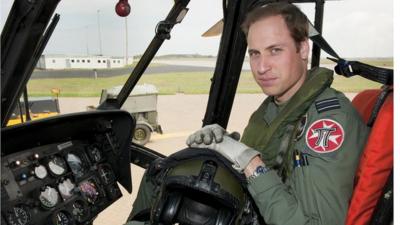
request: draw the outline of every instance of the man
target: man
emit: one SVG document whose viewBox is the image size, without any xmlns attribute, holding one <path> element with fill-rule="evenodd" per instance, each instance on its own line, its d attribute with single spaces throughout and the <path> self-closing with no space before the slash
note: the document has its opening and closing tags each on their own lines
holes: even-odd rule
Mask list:
<svg viewBox="0 0 400 225">
<path fill-rule="evenodd" d="M 333 79 L 333 72 L 323 68 L 317 68 L 307 71 L 309 51 L 308 34 L 308 19 L 296 6 L 286 3 L 275 3 L 252 10 L 247 16 L 242 26 L 247 38 L 251 69 L 255 80 L 268 97 L 252 115 L 240 142 L 218 125 L 208 125 L 188 137 L 187 144 L 191 147 L 206 148 L 217 151 L 232 163 L 235 169 L 246 176 L 248 180 L 248 189 L 266 224 L 344 224 L 347 208 L 352 192 L 354 175 L 363 146 L 368 134 L 368 129 L 348 100 L 343 94 L 329 87 Z M 137 212 L 150 206 L 152 194 L 151 186 L 144 178 L 133 208 Z"/>
<path fill-rule="evenodd" d="M 248 189 L 266 224 L 344 224 L 348 206 L 352 192 L 354 175 L 364 143 L 368 135 L 368 129 L 348 100 L 343 94 L 329 87 L 333 79 L 333 72 L 324 68 L 317 68 L 307 71 L 309 51 L 308 32 L 308 19 L 296 6 L 286 3 L 275 3 L 255 9 L 248 14 L 242 26 L 247 38 L 251 69 L 255 80 L 268 97 L 251 117 L 240 142 L 230 137 L 226 131 L 217 125 L 206 126 L 189 137 L 187 141 L 188 146 L 213 149 L 232 162 L 235 169 L 244 173 L 248 180 Z"/>
</svg>

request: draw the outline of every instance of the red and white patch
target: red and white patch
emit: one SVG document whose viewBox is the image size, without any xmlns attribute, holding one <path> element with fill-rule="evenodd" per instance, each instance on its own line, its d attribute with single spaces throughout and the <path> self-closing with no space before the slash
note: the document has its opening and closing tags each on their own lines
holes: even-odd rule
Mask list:
<svg viewBox="0 0 400 225">
<path fill-rule="evenodd" d="M 306 143 L 309 148 L 318 153 L 326 153 L 333 152 L 339 149 L 342 144 L 344 140 L 345 133 L 341 125 L 337 122 L 333 120 L 329 119 L 321 119 L 312 123 L 309 127 L 306 133 Z"/>
</svg>

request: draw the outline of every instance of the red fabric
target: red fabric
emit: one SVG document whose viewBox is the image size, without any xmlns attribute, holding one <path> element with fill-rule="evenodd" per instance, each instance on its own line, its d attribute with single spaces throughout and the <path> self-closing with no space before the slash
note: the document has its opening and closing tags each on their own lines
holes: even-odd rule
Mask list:
<svg viewBox="0 0 400 225">
<path fill-rule="evenodd" d="M 376 102 L 377 98 L 381 91 L 377 89 L 372 89 L 370 90 L 365 90 L 357 94 L 352 101 L 353 106 L 354 106 L 362 117 L 363 121 L 367 123 L 370 116 L 373 108 Z"/>
<path fill-rule="evenodd" d="M 362 225 L 369 224 L 372 214 L 388 177 L 393 166 L 393 93 L 390 93 L 387 97 L 379 112 L 376 120 L 372 128 L 361 158 L 355 180 L 355 187 L 349 209 L 346 221 L 346 225 Z M 361 113 L 364 121 L 367 121 L 380 90 L 368 90 L 359 94 L 353 101 L 353 103 Z"/>
</svg>

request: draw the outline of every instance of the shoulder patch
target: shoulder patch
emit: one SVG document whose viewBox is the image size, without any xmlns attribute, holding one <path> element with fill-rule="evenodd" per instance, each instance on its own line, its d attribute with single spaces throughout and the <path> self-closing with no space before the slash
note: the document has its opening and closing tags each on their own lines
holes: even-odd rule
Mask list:
<svg viewBox="0 0 400 225">
<path fill-rule="evenodd" d="M 315 152 L 320 153 L 326 153 L 333 152 L 339 149 L 343 143 L 345 136 L 345 132 L 341 124 L 333 120 L 329 119 L 319 119 L 311 124 L 307 130 L 306 135 L 306 143 L 309 148 Z"/>
<path fill-rule="evenodd" d="M 334 98 L 329 98 L 318 101 L 315 102 L 315 106 L 318 113 L 320 113 L 331 110 L 336 109 L 342 108 L 341 107 L 339 103 L 339 99 L 336 97 L 332 97 Z"/>
</svg>

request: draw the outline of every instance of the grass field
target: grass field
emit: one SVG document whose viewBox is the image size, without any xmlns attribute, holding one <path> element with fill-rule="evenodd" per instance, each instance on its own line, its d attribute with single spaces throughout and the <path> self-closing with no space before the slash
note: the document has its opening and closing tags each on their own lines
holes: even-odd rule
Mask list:
<svg viewBox="0 0 400 225">
<path fill-rule="evenodd" d="M 102 89 L 106 88 L 110 88 L 114 86 L 121 85 L 127 80 L 128 75 L 121 76 L 95 79 L 91 78 L 78 78 L 56 79 L 39 79 L 31 80 L 28 84 L 28 91 L 30 96 L 49 96 L 51 88 L 59 88 L 61 91 L 60 96 L 67 97 L 96 97 L 100 95 Z M 211 82 L 212 72 L 187 72 L 185 73 L 169 73 L 145 75 L 140 79 L 139 84 L 147 83 L 155 85 L 158 89 L 160 94 L 173 94 L 177 93 L 192 94 L 208 94 Z M 344 92 L 358 92 L 364 89 L 373 88 L 378 88 L 380 85 L 360 77 L 346 78 L 336 75 L 333 87 Z M 240 79 L 237 93 L 261 93 L 260 88 L 256 85 L 250 72 L 244 72 Z"/>
</svg>

